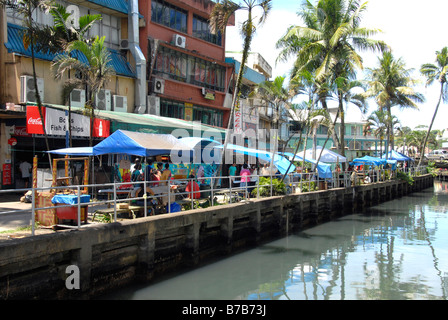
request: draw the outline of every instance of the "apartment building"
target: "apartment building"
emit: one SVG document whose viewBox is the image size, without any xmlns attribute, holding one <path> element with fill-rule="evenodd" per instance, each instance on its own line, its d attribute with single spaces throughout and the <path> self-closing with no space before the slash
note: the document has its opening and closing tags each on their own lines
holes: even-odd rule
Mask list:
<svg viewBox="0 0 448 320">
<path fill-rule="evenodd" d="M 208 20 L 214 5 L 214 1 L 204 0 L 158 0 L 144 1 L 140 0 L 139 5 L 140 12 L 145 18 L 145 24 L 140 29 L 140 44 L 147 61 L 148 97 L 148 113 L 168 117 L 172 117 L 189 121 L 196 121 L 216 127 L 226 127 L 230 113 L 231 96 L 228 92 L 233 66 L 225 62 L 225 42 L 223 37 L 220 33 L 215 35 L 210 32 Z"/>
</svg>

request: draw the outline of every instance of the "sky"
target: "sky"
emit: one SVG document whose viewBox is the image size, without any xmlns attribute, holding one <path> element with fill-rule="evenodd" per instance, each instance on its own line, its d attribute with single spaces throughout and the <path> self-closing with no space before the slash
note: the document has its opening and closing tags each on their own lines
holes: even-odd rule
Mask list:
<svg viewBox="0 0 448 320">
<path fill-rule="evenodd" d="M 403 58 L 407 69 L 413 69 L 413 76 L 422 82 L 414 89 L 425 96 L 426 101 L 419 105 L 419 110 L 393 108 L 393 114 L 398 118 L 402 125 L 414 129 L 420 125 L 429 126 L 438 100 L 440 87 L 437 82 L 428 87 L 425 86 L 424 78 L 420 74 L 419 69 L 422 64 L 435 62 L 436 52 L 448 45 L 448 34 L 446 24 L 446 14 L 448 7 L 448 0 L 368 0 L 367 11 L 362 15 L 361 26 L 379 29 L 383 32 L 375 38 L 383 40 L 391 47 L 395 58 Z M 272 10 L 265 24 L 257 28 L 257 32 L 251 46 L 251 51 L 260 53 L 273 68 L 272 80 L 277 76 L 288 76 L 292 64 L 292 60 L 285 63 L 275 63 L 279 52 L 275 47 L 275 43 L 286 31 L 290 25 L 300 25 L 300 21 L 296 14 L 300 9 L 301 0 L 272 0 Z M 242 40 L 237 28 L 239 24 L 247 18 L 247 11 L 238 11 L 236 15 L 236 27 L 227 27 L 226 46 L 226 51 L 242 51 Z M 432 129 L 448 129 L 448 105 L 441 103 Z M 372 53 L 362 53 L 365 68 L 373 68 L 377 67 L 377 55 Z M 370 101 L 369 113 L 376 109 L 374 102 Z M 348 112 L 359 112 L 351 107 Z"/>
</svg>

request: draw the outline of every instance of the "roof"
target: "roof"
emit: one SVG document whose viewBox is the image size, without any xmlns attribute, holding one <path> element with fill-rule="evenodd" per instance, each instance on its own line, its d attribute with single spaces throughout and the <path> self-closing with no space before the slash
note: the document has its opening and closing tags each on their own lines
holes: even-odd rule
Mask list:
<svg viewBox="0 0 448 320">
<path fill-rule="evenodd" d="M 175 129 L 179 129 L 176 134 L 176 137 L 189 137 L 193 135 L 201 134 L 205 131 L 211 134 L 220 134 L 223 140 L 226 130 L 222 128 L 217 128 L 196 122 L 179 119 L 146 114 L 142 114 L 100 110 L 95 110 L 95 117 L 112 121 L 111 122 L 111 132 L 121 129 L 131 131 L 151 133 L 172 133 Z M 68 110 L 68 106 L 49 104 L 45 104 L 46 107 Z M 84 108 L 75 107 L 71 107 L 71 112 L 82 113 Z"/>
<path fill-rule="evenodd" d="M 26 50 L 23 43 L 23 38 L 22 33 L 25 29 L 24 27 L 9 23 L 7 29 L 8 35 L 8 41 L 5 45 L 9 53 L 14 53 L 23 55 L 31 58 L 31 49 L 29 46 Z M 110 64 L 114 69 L 117 75 L 129 77 L 136 78 L 136 74 L 132 67 L 123 55 L 119 51 L 108 48 L 110 54 L 111 60 Z M 34 54 L 35 58 L 48 61 L 52 61 L 57 55 L 52 53 L 39 51 L 35 51 Z M 84 62 L 88 61 L 84 57 L 81 53 L 79 59 Z"/>
<path fill-rule="evenodd" d="M 93 155 L 110 154 L 114 154 L 116 153 L 134 155 L 145 157 L 166 154 L 170 154 L 173 152 L 184 151 L 188 151 L 188 157 L 190 157 L 191 148 L 183 143 L 171 134 L 153 134 L 149 133 L 133 132 L 122 130 L 118 130 L 108 137 L 93 147 Z"/>
</svg>

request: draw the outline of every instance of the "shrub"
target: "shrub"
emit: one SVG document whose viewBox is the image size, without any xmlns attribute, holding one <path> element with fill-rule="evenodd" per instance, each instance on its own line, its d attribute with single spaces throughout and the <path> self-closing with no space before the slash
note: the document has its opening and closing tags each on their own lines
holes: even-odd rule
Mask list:
<svg viewBox="0 0 448 320">
<path fill-rule="evenodd" d="M 258 195 L 257 194 L 257 189 L 258 191 L 260 196 L 265 197 L 267 197 L 271 195 L 271 181 L 270 177 L 260 177 L 259 181 L 259 185 L 258 187 L 253 189 L 251 193 L 254 196 Z M 280 179 L 273 178 L 272 181 L 272 195 L 275 196 L 281 195 L 285 195 L 287 191 L 285 183 L 283 181 L 282 183 Z"/>
<path fill-rule="evenodd" d="M 408 182 L 409 185 L 413 185 L 414 180 L 412 176 L 403 172 L 399 171 L 398 173 L 397 171 L 397 179 L 402 180 Z"/>
</svg>

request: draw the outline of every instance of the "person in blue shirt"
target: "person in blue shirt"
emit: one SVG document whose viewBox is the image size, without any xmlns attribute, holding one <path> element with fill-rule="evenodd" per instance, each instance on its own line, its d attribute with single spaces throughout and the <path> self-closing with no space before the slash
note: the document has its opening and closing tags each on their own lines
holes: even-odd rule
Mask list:
<svg viewBox="0 0 448 320">
<path fill-rule="evenodd" d="M 229 171 L 230 183 L 234 183 L 233 182 L 235 178 L 234 178 L 236 175 L 237 168 L 235 162 L 234 162 L 229 169 Z"/>
</svg>

